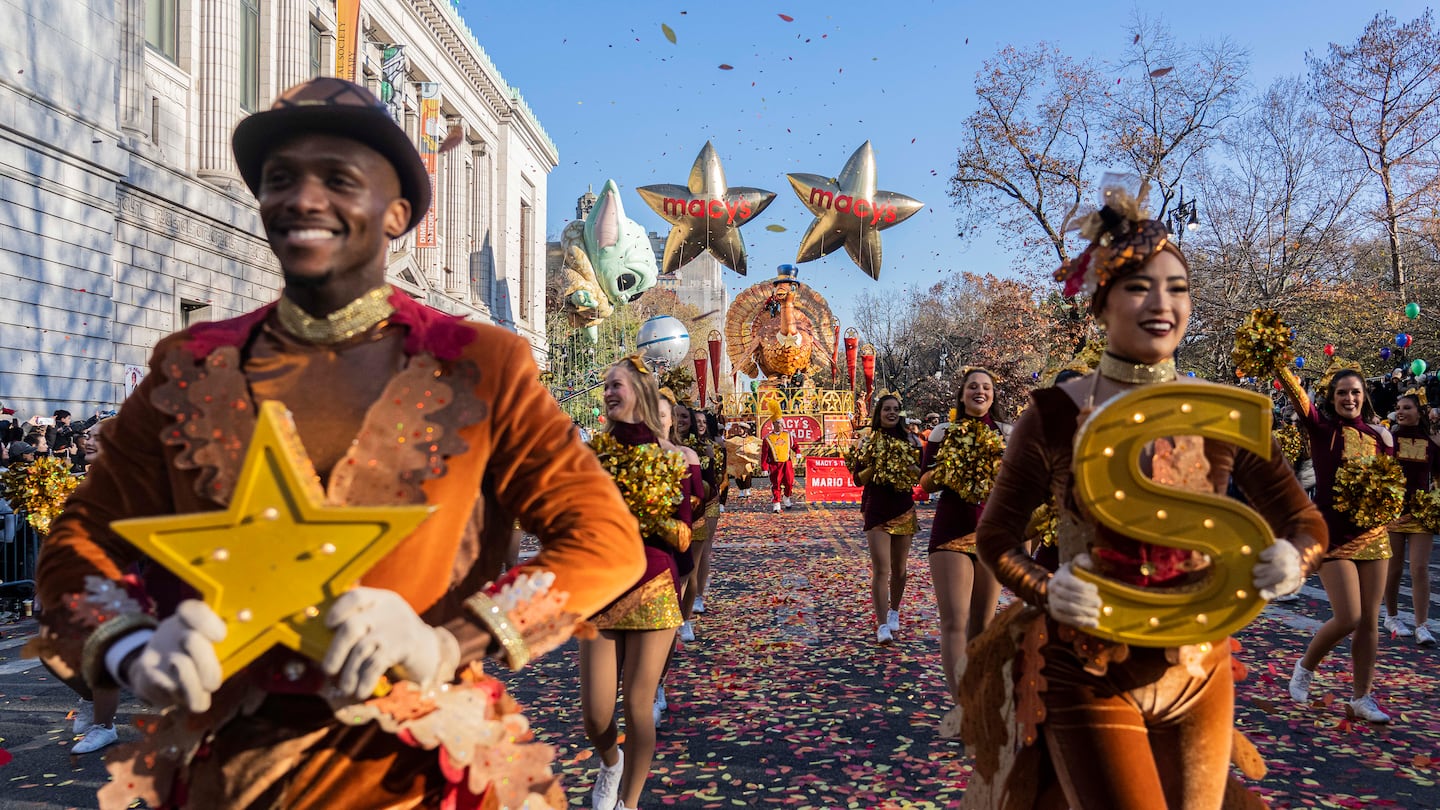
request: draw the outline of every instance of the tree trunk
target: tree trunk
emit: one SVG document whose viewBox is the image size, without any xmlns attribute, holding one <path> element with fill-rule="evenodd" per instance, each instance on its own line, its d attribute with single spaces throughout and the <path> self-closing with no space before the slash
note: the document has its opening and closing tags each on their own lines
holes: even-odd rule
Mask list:
<svg viewBox="0 0 1440 810">
<path fill-rule="evenodd" d="M 1399 245 L 1398 224 L 1398 215 L 1396 211 L 1389 166 L 1382 164 L 1380 175 L 1383 189 L 1385 206 L 1385 222 L 1390 253 L 1392 272 L 1392 281 L 1402 300 L 1406 300 L 1404 267 Z"/>
</svg>

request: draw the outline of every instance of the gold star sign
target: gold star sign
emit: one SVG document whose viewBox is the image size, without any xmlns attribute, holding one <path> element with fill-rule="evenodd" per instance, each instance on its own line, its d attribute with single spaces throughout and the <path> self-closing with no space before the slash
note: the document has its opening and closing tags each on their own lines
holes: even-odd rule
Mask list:
<svg viewBox="0 0 1440 810">
<path fill-rule="evenodd" d="M 881 231 L 904 221 L 924 207 L 922 202 L 902 194 L 877 189 L 874 153 L 871 142 L 867 141 L 851 155 L 837 179 L 803 173 L 786 174 L 793 189 L 815 218 L 802 240 L 796 261 L 802 263 L 820 258 L 843 246 L 853 261 L 869 276 L 878 281 L 881 265 Z"/>
<path fill-rule="evenodd" d="M 775 193 L 757 188 L 729 186 L 719 157 L 711 143 L 707 142 L 694 162 L 686 186 L 663 184 L 639 187 L 635 190 L 651 208 L 673 226 L 664 249 L 662 273 L 670 274 L 708 250 L 724 265 L 742 275 L 747 273 L 746 247 L 738 229 L 761 213 L 775 198 Z"/>
<path fill-rule="evenodd" d="M 114 521 L 111 528 L 161 565 L 200 591 L 202 599 L 227 623 L 227 638 L 215 647 L 226 679 L 278 643 L 320 661 L 333 635 L 322 620 L 328 605 L 406 538 L 432 512 L 429 506 L 337 507 L 324 505 L 324 494 L 288 412 L 281 403 L 272 401 L 260 405 L 259 418 L 227 511 Z"/>
</svg>

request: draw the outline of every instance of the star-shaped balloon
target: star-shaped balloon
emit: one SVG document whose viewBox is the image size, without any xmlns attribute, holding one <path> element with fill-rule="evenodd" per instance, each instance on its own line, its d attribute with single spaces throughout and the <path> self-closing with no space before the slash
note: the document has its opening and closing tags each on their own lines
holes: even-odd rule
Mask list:
<svg viewBox="0 0 1440 810">
<path fill-rule="evenodd" d="M 867 140 L 849 158 L 837 179 L 802 173 L 786 174 L 792 187 L 815 218 L 801 242 L 796 261 L 802 263 L 820 258 L 843 246 L 851 258 L 868 275 L 878 281 L 881 265 L 881 241 L 879 232 L 907 219 L 924 207 L 922 202 L 902 194 L 877 190 L 875 160 L 871 143 Z"/>
<path fill-rule="evenodd" d="M 333 634 L 322 618 L 330 603 L 388 554 L 432 512 L 429 506 L 337 507 L 324 505 L 324 494 L 287 411 L 279 401 L 262 403 L 257 423 L 228 510 L 117 521 L 111 527 L 145 554 L 199 591 L 203 600 L 227 623 L 227 636 L 215 647 L 226 679 L 278 643 L 318 660 L 323 658 Z"/>
<path fill-rule="evenodd" d="M 671 273 L 708 250 L 723 264 L 742 275 L 747 272 L 746 249 L 738 229 L 762 212 L 775 198 L 775 193 L 751 187 L 728 187 L 721 162 L 711 143 L 706 142 L 692 167 L 687 186 L 663 184 L 640 187 L 636 189 L 646 203 L 673 226 L 668 237 L 663 256 L 662 273 Z"/>
</svg>

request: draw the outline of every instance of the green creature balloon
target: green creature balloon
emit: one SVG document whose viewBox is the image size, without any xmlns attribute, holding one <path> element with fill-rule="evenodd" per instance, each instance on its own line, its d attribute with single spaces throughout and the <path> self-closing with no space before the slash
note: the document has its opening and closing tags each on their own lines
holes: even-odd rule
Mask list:
<svg viewBox="0 0 1440 810">
<path fill-rule="evenodd" d="M 597 338 L 599 323 L 612 314 L 614 309 L 636 299 L 657 282 L 658 268 L 645 228 L 626 217 L 617 184 L 612 180 L 607 180 L 585 220 L 570 222 L 562 232 L 563 270 L 566 288 L 562 305 L 572 326 L 584 329 L 592 342 Z"/>
</svg>

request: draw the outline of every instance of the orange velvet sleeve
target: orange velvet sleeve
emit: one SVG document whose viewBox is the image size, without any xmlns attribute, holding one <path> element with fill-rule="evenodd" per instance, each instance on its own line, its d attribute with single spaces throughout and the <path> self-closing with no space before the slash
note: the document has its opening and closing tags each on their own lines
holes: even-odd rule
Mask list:
<svg viewBox="0 0 1440 810">
<path fill-rule="evenodd" d="M 978 554 L 983 563 L 990 567 L 999 581 L 1027 602 L 1044 607 L 1050 573 L 1025 552 L 1025 532 L 1034 511 L 1048 500 L 1052 490 L 1052 472 L 1040 403 L 1032 395 L 1032 401 L 1018 421 L 1007 444 L 1002 463 L 976 532 Z"/>
<path fill-rule="evenodd" d="M 645 572 L 645 557 L 638 526 L 614 483 L 588 446 L 581 442 L 573 424 L 539 380 L 539 372 L 523 339 L 509 340 L 507 353 L 488 365 L 500 383 L 492 401 L 494 448 L 485 477 L 505 513 L 516 516 L 525 530 L 539 537 L 541 551 L 524 568 L 547 571 L 556 577 L 552 589 L 569 594 L 566 610 L 588 618 L 634 585 Z"/>
</svg>

